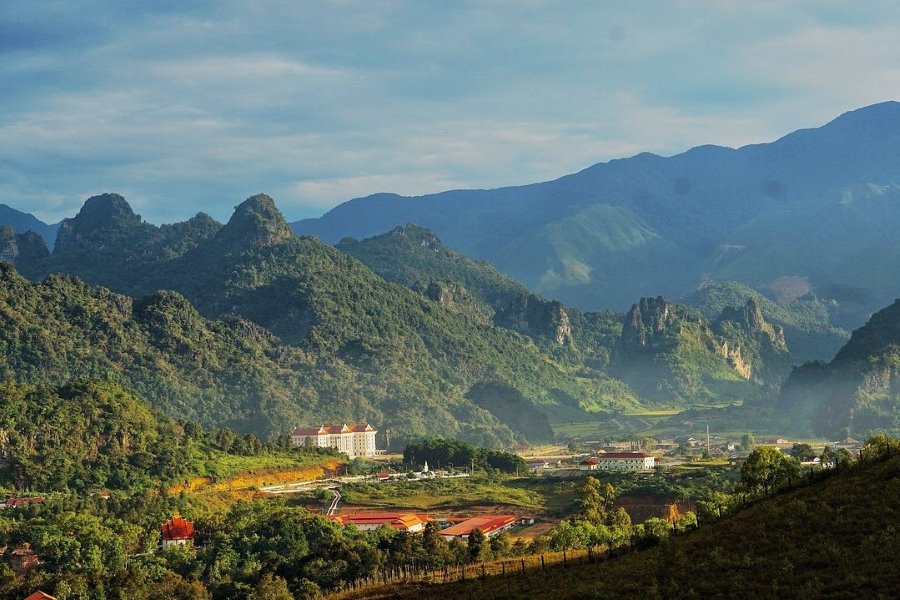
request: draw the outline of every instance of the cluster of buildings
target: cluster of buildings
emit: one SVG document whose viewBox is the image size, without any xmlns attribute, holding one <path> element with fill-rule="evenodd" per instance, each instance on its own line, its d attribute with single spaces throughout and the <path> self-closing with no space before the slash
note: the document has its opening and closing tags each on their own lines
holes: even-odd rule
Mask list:
<svg viewBox="0 0 900 600">
<path fill-rule="evenodd" d="M 366 423 L 346 424 L 338 425 L 323 425 L 316 427 L 297 427 L 292 430 L 291 435 L 292 443 L 296 446 L 327 448 L 333 448 L 348 455 L 352 459 L 360 456 L 369 457 L 376 455 L 375 435 L 378 432 Z"/>
<path fill-rule="evenodd" d="M 656 467 L 654 455 L 643 452 L 607 452 L 594 457 L 581 461 L 579 466 L 580 470 L 593 470 L 623 472 L 640 472 L 651 471 Z"/>
<path fill-rule="evenodd" d="M 406 513 L 357 513 L 351 514 L 329 516 L 328 518 L 342 525 L 353 525 L 362 530 L 372 530 L 384 526 L 410 533 L 421 533 L 425 528 L 425 524 L 433 519 L 425 515 Z M 445 526 L 440 533 L 448 541 L 454 539 L 465 540 L 477 529 L 489 537 L 509 529 L 517 524 L 534 524 L 534 517 L 529 516 L 518 518 L 513 515 L 490 515 L 465 518 L 455 523 L 441 522 Z"/>
</svg>

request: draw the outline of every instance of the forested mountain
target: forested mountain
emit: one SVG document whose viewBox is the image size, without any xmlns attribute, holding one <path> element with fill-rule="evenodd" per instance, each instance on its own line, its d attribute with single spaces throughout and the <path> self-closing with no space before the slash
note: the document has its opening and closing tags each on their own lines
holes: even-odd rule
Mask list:
<svg viewBox="0 0 900 600">
<path fill-rule="evenodd" d="M 143 223 L 119 196 L 107 195 L 90 199 L 77 217 L 64 223 L 53 255 L 32 264 L 31 277 L 62 270 L 137 296 L 172 288 L 185 296 L 209 319 L 237 314 L 275 334 L 278 339 L 244 321 L 212 324 L 195 314 L 189 302 L 177 294 L 160 294 L 118 311 L 124 321 L 142 318 L 144 305 L 162 301 L 185 318 L 159 320 L 164 324 L 189 322 L 190 327 L 228 329 L 221 334 L 237 345 L 242 327 L 259 336 L 259 352 L 252 362 L 259 371 L 241 394 L 220 387 L 244 376 L 210 372 L 208 365 L 222 364 L 206 354 L 215 340 L 203 340 L 196 331 L 161 331 L 156 343 L 168 344 L 163 359 L 173 352 L 179 360 L 201 354 L 200 363 L 174 375 L 169 390 L 186 376 L 192 393 L 203 398 L 197 403 L 189 395 L 153 393 L 165 371 L 146 373 L 147 389 L 138 388 L 144 395 L 197 411 L 199 420 L 259 431 L 284 430 L 298 422 L 331 419 L 369 420 L 391 430 L 395 441 L 436 431 L 487 444 L 511 443 L 516 435 L 538 440 L 552 435 L 545 413 L 557 406 L 576 411 L 627 406 L 636 402 L 623 386 L 607 379 L 573 378 L 568 368 L 541 352 L 528 337 L 460 315 L 405 287 L 388 283 L 353 258 L 314 239 L 294 236 L 269 197 L 257 196 L 242 203 L 226 226 L 203 225 L 208 237 L 185 239 L 202 217 L 164 229 Z M 84 295 L 112 295 L 67 278 L 53 277 L 35 287 L 11 275 L 20 289 L 38 296 L 61 285 L 84 288 Z M 36 367 L 11 372 L 7 377 L 46 374 L 48 366 L 23 353 L 20 345 L 9 350 L 16 360 Z M 87 368 L 75 357 L 60 352 L 55 358 L 66 358 L 65 375 Z M 194 382 L 192 376 L 221 381 L 218 391 Z M 119 361 L 90 356 L 116 373 Z M 33 301 L 38 310 L 58 311 L 52 303 Z M 20 319 L 24 326 L 48 320 L 34 316 Z M 60 302 L 76 302 L 76 295 L 57 293 Z M 102 321 L 109 309 L 97 309 L 95 315 Z M 46 327 L 51 334 L 69 326 Z M 129 383 L 144 381 L 145 375 L 135 376 Z M 131 303 L 127 298 L 116 296 L 118 303 Z M 127 338 L 120 353 L 129 353 Z M 215 406 L 226 397 L 228 406 Z"/>
<path fill-rule="evenodd" d="M 7 225 L 11 226 L 17 233 L 24 233 L 32 231 L 40 235 L 45 241 L 46 245 L 52 247 L 55 240 L 56 232 L 60 224 L 47 224 L 28 213 L 22 212 L 4 204 L 0 204 L 0 226 Z"/>
<path fill-rule="evenodd" d="M 786 303 L 778 303 L 746 285 L 735 282 L 708 283 L 682 299 L 681 303 L 694 307 L 708 320 L 715 320 L 726 307 L 742 306 L 750 300 L 756 303 L 767 321 L 782 328 L 793 361 L 798 364 L 816 360 L 830 360 L 849 338 L 849 331 L 831 324 L 831 313 L 836 307 L 836 303 L 823 301 L 810 293 Z"/>
<path fill-rule="evenodd" d="M 850 339 L 829 364 L 810 363 L 796 369 L 785 383 L 780 399 L 780 412 L 790 416 L 795 427 L 801 429 L 811 423 L 813 433 L 835 437 L 852 435 L 861 436 L 877 431 L 885 431 L 895 436 L 900 430 L 900 299 L 879 311 L 862 327 L 854 331 Z"/>
<path fill-rule="evenodd" d="M 436 236 L 424 228 L 410 225 L 361 241 L 345 238 L 336 247 L 353 255 L 389 280 L 400 282 L 444 304 L 448 308 L 493 319 L 495 324 L 528 334 L 556 356 L 591 372 L 595 377 L 612 373 L 626 381 L 644 402 L 678 404 L 727 401 L 752 398 L 765 389 L 777 388 L 790 369 L 791 359 L 783 334 L 767 323 L 754 297 L 732 294 L 709 318 L 661 298 L 644 298 L 626 315 L 608 312 L 583 312 L 540 298 L 484 261 L 475 261 L 445 247 Z"/>
<path fill-rule="evenodd" d="M 7 326 L 0 335 L 7 358 L 4 378 L 27 382 L 59 383 L 75 376 L 105 376 L 133 388 L 169 414 L 264 435 L 286 430 L 298 422 L 370 420 L 397 442 L 434 432 L 492 445 L 552 437 L 549 420 L 577 419 L 587 411 L 611 411 L 650 405 L 683 405 L 751 401 L 775 390 L 792 365 L 785 330 L 818 352 L 842 331 L 828 324 L 830 305 L 811 297 L 781 305 L 739 285 L 708 286 L 691 297 L 703 312 L 656 297 L 640 300 L 629 313 L 585 312 L 543 299 L 483 261 L 475 261 L 447 248 L 429 231 L 410 225 L 366 241 L 344 240 L 336 250 L 312 237 L 296 237 L 270 198 L 256 195 L 238 206 L 228 224 L 220 225 L 202 213 L 188 222 L 159 227 L 143 222 L 120 195 L 107 194 L 89 199 L 78 215 L 62 224 L 53 254 L 18 255 L 17 267 L 39 283 L 28 283 L 7 266 L 3 276 Z M 65 272 L 141 300 L 118 295 L 53 272 Z M 403 285 L 390 283 L 349 254 L 356 255 L 378 273 Z"/>
<path fill-rule="evenodd" d="M 833 322 L 843 327 L 857 327 L 873 311 L 897 294 L 900 266 L 894 237 L 900 218 L 900 103 L 888 102 L 849 112 L 820 128 L 794 132 L 773 143 L 752 145 L 737 149 L 703 146 L 669 158 L 646 154 L 599 164 L 551 182 L 493 190 L 460 190 L 412 198 L 382 193 L 345 202 L 320 218 L 296 222 L 293 229 L 334 243 L 346 236 L 365 238 L 411 222 L 428 228 L 450 246 L 472 257 L 483 257 L 539 294 L 580 308 L 625 310 L 637 297 L 660 295 L 679 298 L 706 281 L 739 281 L 760 290 L 773 291 L 784 304 L 811 292 L 833 306 Z"/>
<path fill-rule="evenodd" d="M 701 315 L 689 307 L 671 303 L 662 297 L 643 299 L 632 307 L 626 316 L 621 337 L 614 356 L 612 373 L 623 380 L 644 400 L 666 404 L 689 405 L 693 403 L 737 401 L 751 399 L 767 389 L 776 389 L 790 369 L 791 361 L 781 330 L 768 324 L 763 318 L 758 306 L 751 300 L 742 308 L 726 307 L 714 323 L 710 323 Z"/>
</svg>

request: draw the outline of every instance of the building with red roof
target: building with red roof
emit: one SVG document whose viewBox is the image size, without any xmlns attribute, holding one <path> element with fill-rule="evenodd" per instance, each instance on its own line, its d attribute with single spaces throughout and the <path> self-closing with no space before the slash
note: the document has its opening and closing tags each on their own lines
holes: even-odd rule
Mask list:
<svg viewBox="0 0 900 600">
<path fill-rule="evenodd" d="M 427 518 L 414 514 L 382 513 L 361 513 L 330 516 L 328 518 L 342 525 L 353 525 L 362 530 L 369 530 L 376 529 L 381 526 L 387 526 L 402 531 L 413 533 L 421 532 L 424 528 Z"/>
<path fill-rule="evenodd" d="M 376 455 L 375 438 L 376 430 L 366 423 L 337 425 L 323 425 L 316 427 L 297 427 L 291 431 L 292 442 L 296 446 L 319 447 L 325 448 L 330 447 L 345 453 L 351 458 L 359 456 L 372 456 Z"/>
<path fill-rule="evenodd" d="M 183 545 L 192 543 L 194 536 L 194 528 L 193 523 L 178 516 L 176 516 L 171 519 L 161 526 L 161 541 L 163 548 L 173 545 L 179 544 Z"/>
<path fill-rule="evenodd" d="M 39 590 L 27 596 L 24 600 L 57 600 L 56 598 Z"/>
<path fill-rule="evenodd" d="M 651 471 L 655 466 L 655 457 L 645 452 L 608 452 L 597 457 L 599 470 L 628 472 L 641 471 Z"/>
<path fill-rule="evenodd" d="M 487 536 L 495 535 L 513 526 L 517 521 L 515 515 L 492 515 L 486 516 L 473 517 L 451 526 L 441 531 L 441 534 L 445 539 L 450 540 L 454 538 L 467 539 L 474 530 L 479 529 Z"/>
<path fill-rule="evenodd" d="M 588 459 L 581 461 L 579 465 L 580 470 L 594 470 L 598 469 L 599 461 L 595 458 L 588 458 Z"/>
<path fill-rule="evenodd" d="M 37 496 L 33 497 L 13 497 L 9 498 L 2 504 L 0 504 L 0 509 L 11 508 L 15 508 L 34 503 L 44 503 L 47 499 L 44 497 Z"/>
</svg>

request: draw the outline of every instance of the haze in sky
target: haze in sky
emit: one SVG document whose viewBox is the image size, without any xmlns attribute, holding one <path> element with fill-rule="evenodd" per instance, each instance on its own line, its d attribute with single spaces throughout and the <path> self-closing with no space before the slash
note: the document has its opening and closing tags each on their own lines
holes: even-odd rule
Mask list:
<svg viewBox="0 0 900 600">
<path fill-rule="evenodd" d="M 705 143 L 733 146 L 773 140 L 797 128 L 820 126 L 844 111 L 900 96 L 900 4 L 887 0 L 858 3 L 823 0 L 800 2 L 675 1 L 637 2 L 470 1 L 466 2 L 372 1 L 136 2 L 4 0 L 0 16 L 0 201 L 50 221 L 73 215 L 86 197 L 107 191 L 121 192 L 144 218 L 155 223 L 182 220 L 201 210 L 223 221 L 242 199 L 260 191 L 272 195 L 290 220 L 319 215 L 343 200 L 382 191 L 418 195 L 453 188 L 489 188 L 552 179 L 594 163 L 646 151 L 669 155 Z"/>
</svg>

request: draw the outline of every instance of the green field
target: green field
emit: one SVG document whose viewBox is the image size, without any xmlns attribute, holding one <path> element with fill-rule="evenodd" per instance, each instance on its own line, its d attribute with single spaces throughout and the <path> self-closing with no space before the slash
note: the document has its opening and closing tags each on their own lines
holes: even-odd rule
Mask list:
<svg viewBox="0 0 900 600">
<path fill-rule="evenodd" d="M 581 484 L 581 480 L 561 480 L 549 478 L 506 478 L 483 476 L 477 476 L 472 478 L 442 479 L 419 481 L 376 483 L 356 483 L 344 485 L 341 490 L 344 502 L 355 505 L 400 508 L 434 511 L 464 509 L 469 507 L 506 505 L 552 515 L 565 514 L 574 508 L 577 487 Z"/>
</svg>

